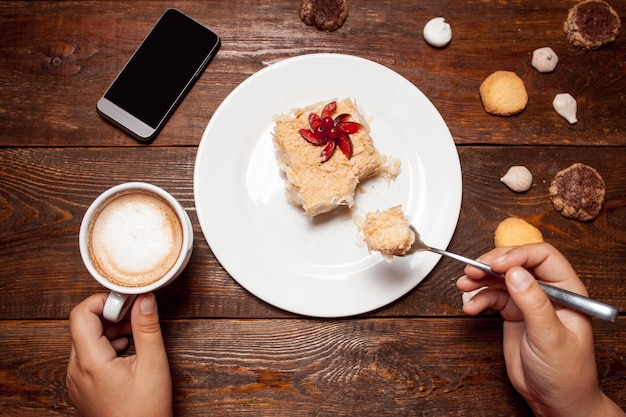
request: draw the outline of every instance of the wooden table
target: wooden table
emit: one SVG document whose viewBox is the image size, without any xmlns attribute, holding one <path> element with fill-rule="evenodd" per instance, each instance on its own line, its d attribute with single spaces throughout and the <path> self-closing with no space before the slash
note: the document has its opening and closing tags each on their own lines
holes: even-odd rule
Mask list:
<svg viewBox="0 0 626 417">
<path fill-rule="evenodd" d="M 382 309 L 356 317 L 322 320 L 291 314 L 264 303 L 238 285 L 221 266 L 204 239 L 196 214 L 193 196 L 193 171 L 196 153 L 205 126 L 223 99 L 244 79 L 280 59 L 315 52 L 337 52 L 360 56 L 387 66 L 407 78 L 431 99 L 446 121 L 456 143 L 463 174 L 462 211 L 449 249 L 475 258 L 492 247 L 495 225 L 508 216 L 522 217 L 539 228 L 547 239 L 567 255 L 594 297 L 626 310 L 626 36 L 600 51 L 584 52 L 567 43 L 561 26 L 574 0 L 535 1 L 437 0 L 380 2 L 349 0 L 350 14 L 342 28 L 329 34 L 304 25 L 298 17 L 298 0 L 240 1 L 225 0 L 206 2 L 1 2 L 0 7 L 0 414 L 27 416 L 77 415 L 65 391 L 65 372 L 69 350 L 68 315 L 73 305 L 102 288 L 89 276 L 80 259 L 77 236 L 83 213 L 97 195 L 117 183 L 138 180 L 161 185 L 181 201 L 194 223 L 195 249 L 188 268 L 174 284 L 157 293 L 174 382 L 176 415 L 344 416 L 529 416 L 533 414 L 507 380 L 501 349 L 501 319 L 494 311 L 473 319 L 462 314 L 460 295 L 454 284 L 463 267 L 444 258 L 415 290 Z M 156 20 L 167 7 L 176 7 L 216 31 L 222 38 L 222 48 L 154 143 L 141 145 L 97 116 L 95 103 Z M 596 167 L 606 182 L 606 203 L 598 218 L 589 224 L 565 219 L 551 207 L 547 189 L 556 172 L 578 161 Z M 594 321 L 600 385 L 622 408 L 626 407 L 626 319 L 622 314 L 616 323 Z M 494 70 L 513 70 L 524 79 L 530 98 L 526 111 L 509 118 L 487 115 L 481 104 L 477 87 Z M 453 41 L 440 51 L 425 44 L 421 33 L 424 23 L 439 15 L 452 24 Z M 498 180 L 511 165 L 527 165 L 535 175 L 532 189 L 523 195 L 511 192 Z M 551 101 L 557 92 L 570 92 L 579 102 L 579 122 L 571 126 L 553 111 Z M 550 45 L 561 59 L 554 74 L 540 74 L 529 65 L 533 49 Z M 625 20 L 626 0 L 609 0 Z"/>
</svg>

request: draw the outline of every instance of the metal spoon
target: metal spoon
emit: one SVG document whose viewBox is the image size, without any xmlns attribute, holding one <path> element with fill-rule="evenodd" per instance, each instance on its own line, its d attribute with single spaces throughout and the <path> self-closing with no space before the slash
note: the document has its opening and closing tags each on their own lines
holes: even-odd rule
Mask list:
<svg viewBox="0 0 626 417">
<path fill-rule="evenodd" d="M 591 316 L 612 322 L 616 321 L 619 311 L 616 307 L 601 302 L 542 282 L 537 282 L 547 295 L 549 299 L 561 305 Z M 415 234 L 416 238 L 411 248 L 406 252 L 404 256 L 423 251 L 428 251 L 442 255 L 470 265 L 499 278 L 504 279 L 503 275 L 493 271 L 489 265 L 443 250 L 431 247 L 427 245 L 421 240 L 420 235 L 412 224 L 411 228 Z"/>
</svg>

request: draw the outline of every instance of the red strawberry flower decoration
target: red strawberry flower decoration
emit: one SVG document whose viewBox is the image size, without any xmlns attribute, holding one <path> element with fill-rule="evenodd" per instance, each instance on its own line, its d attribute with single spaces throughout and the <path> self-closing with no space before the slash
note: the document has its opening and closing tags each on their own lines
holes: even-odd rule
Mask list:
<svg viewBox="0 0 626 417">
<path fill-rule="evenodd" d="M 333 154 L 337 146 L 348 160 L 352 155 L 352 143 L 349 135 L 356 133 L 363 127 L 359 123 L 347 121 L 350 115 L 346 113 L 341 114 L 334 118 L 331 117 L 338 107 L 335 101 L 334 101 L 325 106 L 319 116 L 312 111 L 309 115 L 309 119 L 310 129 L 300 129 L 299 134 L 308 142 L 317 146 L 325 146 L 320 155 L 320 162 L 323 163 L 329 160 Z"/>
</svg>

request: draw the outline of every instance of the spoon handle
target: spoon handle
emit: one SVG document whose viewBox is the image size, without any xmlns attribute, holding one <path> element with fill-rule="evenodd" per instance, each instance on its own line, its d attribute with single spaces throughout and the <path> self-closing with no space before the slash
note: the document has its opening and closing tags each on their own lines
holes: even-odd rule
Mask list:
<svg viewBox="0 0 626 417">
<path fill-rule="evenodd" d="M 619 311 L 616 307 L 551 285 L 540 282 L 537 282 L 545 292 L 549 299 L 561 305 L 591 316 L 604 320 L 612 322 L 616 322 Z M 429 248 L 430 251 L 456 260 L 468 264 L 499 278 L 504 279 L 503 275 L 493 271 L 489 265 L 443 250 L 435 248 Z"/>
</svg>

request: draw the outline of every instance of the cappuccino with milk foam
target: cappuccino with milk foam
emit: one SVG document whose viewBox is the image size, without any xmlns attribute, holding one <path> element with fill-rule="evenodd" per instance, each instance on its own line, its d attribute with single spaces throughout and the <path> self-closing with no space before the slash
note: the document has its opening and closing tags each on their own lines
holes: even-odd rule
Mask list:
<svg viewBox="0 0 626 417">
<path fill-rule="evenodd" d="M 153 194 L 137 190 L 112 196 L 94 216 L 89 226 L 88 250 L 91 261 L 98 272 L 108 280 L 115 284 L 127 287 L 142 287 L 157 281 L 166 275 L 177 261 L 183 249 L 183 229 L 175 210 L 165 201 Z"/>
</svg>

